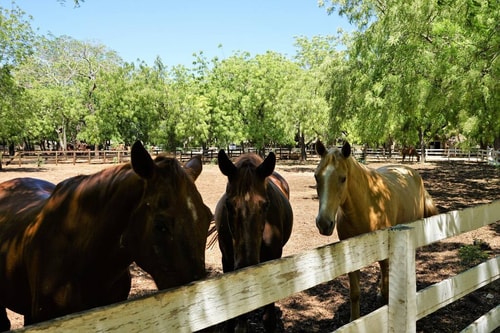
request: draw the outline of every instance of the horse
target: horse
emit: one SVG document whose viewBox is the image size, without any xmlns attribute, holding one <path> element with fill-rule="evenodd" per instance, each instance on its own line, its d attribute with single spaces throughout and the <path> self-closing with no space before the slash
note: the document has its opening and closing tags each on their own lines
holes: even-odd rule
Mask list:
<svg viewBox="0 0 500 333">
<path fill-rule="evenodd" d="M 405 147 L 401 150 L 402 158 L 402 162 L 404 162 L 406 156 L 409 156 L 409 160 L 412 161 L 413 161 L 413 157 L 416 157 L 417 162 L 421 161 L 420 160 L 420 156 L 417 151 L 414 147 Z"/>
<path fill-rule="evenodd" d="M 400 165 L 386 166 L 376 169 L 372 169 L 357 162 L 351 154 L 351 146 L 347 141 L 341 149 L 335 148 L 327 150 L 322 142 L 318 140 L 315 147 L 318 154 L 321 158 L 314 174 L 316 181 L 319 204 L 319 209 L 316 221 L 316 225 L 321 235 L 331 235 L 336 225 L 339 239 L 344 240 L 362 234 L 427 217 L 438 214 L 437 209 L 431 197 L 424 187 L 422 178 L 416 171 L 409 167 Z M 348 273 L 350 289 L 351 321 L 359 318 L 360 270 Z M 388 259 L 379 261 L 381 272 L 380 289 L 384 303 L 388 302 Z"/>
<path fill-rule="evenodd" d="M 214 216 L 220 250 L 222 254 L 222 264 L 224 272 L 229 272 L 270 260 L 280 258 L 282 254 L 282 249 L 290 237 L 293 223 L 293 214 L 289 199 L 289 187 L 285 179 L 275 171 L 276 157 L 272 152 L 263 160 L 259 155 L 252 153 L 242 154 L 233 164 L 223 149 L 218 152 L 218 163 L 220 171 L 228 178 L 226 190 L 217 203 Z M 264 306 L 263 322 L 265 330 L 269 332 L 276 330 L 277 322 L 274 303 Z M 226 323 L 226 331 L 247 331 L 246 315 L 243 315 Z"/>
<path fill-rule="evenodd" d="M 200 158 L 191 159 L 184 167 L 174 158 L 159 155 L 154 161 L 138 140 L 131 149 L 131 162 L 107 168 L 91 175 L 82 175 L 66 179 L 55 186 L 44 181 L 25 178 L 11 180 L 0 184 L 0 305 L 2 309 L 0 316 L 0 330 L 10 330 L 10 323 L 5 313 L 5 307 L 25 316 L 25 325 L 39 322 L 75 312 L 124 300 L 128 297 L 131 281 L 129 266 L 133 261 L 151 275 L 160 290 L 180 285 L 205 277 L 205 247 L 209 225 L 213 218 L 212 212 L 203 202 L 194 182 L 203 169 Z"/>
</svg>

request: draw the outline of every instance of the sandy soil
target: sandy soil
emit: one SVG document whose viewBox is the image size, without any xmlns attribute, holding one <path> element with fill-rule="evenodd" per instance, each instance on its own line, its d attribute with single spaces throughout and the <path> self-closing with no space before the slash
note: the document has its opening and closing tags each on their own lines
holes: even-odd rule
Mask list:
<svg viewBox="0 0 500 333">
<path fill-rule="evenodd" d="M 440 162 L 411 165 L 421 173 L 428 191 L 434 198 L 441 212 L 463 208 L 485 203 L 500 199 L 500 169 L 488 165 L 461 161 L 463 162 Z M 348 322 L 349 316 L 348 283 L 347 275 L 289 297 L 276 303 L 281 317 L 281 332 L 330 332 Z M 319 235 L 314 222 L 318 206 L 313 174 L 317 161 L 306 163 L 279 163 L 277 169 L 287 180 L 290 185 L 292 206 L 294 210 L 294 228 L 291 238 L 284 249 L 284 255 L 291 255 L 339 240 L 335 234 L 329 237 Z M 460 247 L 464 245 L 471 245 L 477 239 L 486 243 L 491 257 L 500 254 L 500 222 L 494 225 L 487 227 L 419 249 L 417 255 L 417 289 L 422 288 L 464 270 L 457 255 Z M 417 332 L 455 332 L 459 331 L 499 303 L 500 292 L 499 283 L 494 283 L 473 293 L 417 322 Z M 56 182 L 75 175 L 94 173 L 109 165 L 77 164 L 79 165 L 44 165 L 40 168 L 9 166 L 0 171 L 0 182 L 17 177 L 34 177 Z M 220 173 L 216 165 L 204 165 L 204 169 L 196 183 L 207 205 L 213 210 L 225 187 L 225 179 Z M 362 315 L 368 313 L 382 305 L 377 300 L 378 267 L 374 264 L 362 270 Z M 131 298 L 154 292 L 155 286 L 148 275 L 135 266 L 130 267 L 134 277 Z M 211 275 L 222 274 L 218 245 L 206 250 L 207 268 Z M 22 317 L 10 312 L 14 328 L 22 326 Z M 252 325 L 258 333 L 262 331 L 258 313 L 252 319 Z M 370 163 L 370 167 L 379 167 L 382 163 Z"/>
</svg>

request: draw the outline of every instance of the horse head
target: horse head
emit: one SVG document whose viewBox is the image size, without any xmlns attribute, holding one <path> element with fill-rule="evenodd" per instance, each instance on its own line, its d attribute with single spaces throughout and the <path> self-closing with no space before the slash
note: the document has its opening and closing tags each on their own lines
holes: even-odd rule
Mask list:
<svg viewBox="0 0 500 333">
<path fill-rule="evenodd" d="M 205 276 L 205 248 L 209 224 L 213 217 L 209 208 L 204 204 L 201 196 L 194 183 L 202 170 L 202 164 L 200 158 L 193 158 L 183 167 L 176 159 L 159 156 L 154 161 L 139 141 L 132 146 L 131 157 L 131 165 L 136 174 L 142 178 L 144 185 L 143 195 L 130 228 L 122 240 L 131 251 L 132 256 L 139 266 L 151 274 L 159 289 L 163 289 L 183 284 L 201 278 Z"/>
<path fill-rule="evenodd" d="M 270 203 L 267 193 L 267 183 L 266 178 L 273 173 L 276 162 L 275 154 L 271 152 L 264 160 L 256 154 L 249 154 L 243 155 L 234 164 L 222 149 L 218 155 L 218 163 L 220 170 L 228 179 L 225 195 L 226 221 L 232 241 L 234 253 L 234 270 L 260 263 L 260 251 L 267 213 Z"/>
<path fill-rule="evenodd" d="M 351 154 L 351 147 L 347 141 L 341 149 L 335 148 L 327 150 L 323 144 L 318 140 L 315 145 L 316 151 L 321 157 L 319 164 L 316 169 L 314 175 L 316 182 L 318 198 L 319 198 L 319 211 L 316 220 L 316 225 L 320 233 L 328 236 L 332 234 L 336 223 L 336 216 L 340 206 L 343 204 L 347 196 L 348 170 L 348 165 L 347 161 Z"/>
</svg>

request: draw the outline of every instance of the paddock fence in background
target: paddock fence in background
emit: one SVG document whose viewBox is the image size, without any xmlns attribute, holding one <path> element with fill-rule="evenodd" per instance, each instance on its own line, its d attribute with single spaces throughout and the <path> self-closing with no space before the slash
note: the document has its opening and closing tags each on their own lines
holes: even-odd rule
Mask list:
<svg viewBox="0 0 500 333">
<path fill-rule="evenodd" d="M 130 161 L 130 150 L 88 150 L 82 151 L 17 151 L 14 156 L 10 156 L 4 152 L 1 157 L 2 165 L 41 167 L 45 164 L 79 164 L 84 163 L 93 164 L 121 163 Z M 476 149 L 466 150 L 454 149 L 425 149 L 425 161 L 467 161 L 500 165 L 500 150 L 486 149 Z M 159 149 L 150 149 L 150 155 L 166 154 L 175 157 L 182 162 L 184 162 L 198 155 L 204 163 L 216 163 L 218 148 L 203 149 L 199 147 L 190 147 L 182 149 L 178 149 L 174 152 L 164 152 Z M 364 149 L 353 147 L 353 154 L 357 159 L 369 162 L 385 162 L 392 163 L 403 161 L 400 151 L 389 152 L 383 149 Z M 275 147 L 265 149 L 265 154 L 273 151 L 279 160 L 286 161 L 300 160 L 300 149 L 294 148 Z M 234 158 L 246 152 L 257 152 L 255 148 L 228 147 L 227 152 L 229 157 Z M 308 159 L 318 159 L 314 150 L 308 149 L 306 153 Z M 416 162 L 415 158 L 406 157 L 405 162 Z M 418 154 L 422 153 L 419 148 Z"/>
</svg>

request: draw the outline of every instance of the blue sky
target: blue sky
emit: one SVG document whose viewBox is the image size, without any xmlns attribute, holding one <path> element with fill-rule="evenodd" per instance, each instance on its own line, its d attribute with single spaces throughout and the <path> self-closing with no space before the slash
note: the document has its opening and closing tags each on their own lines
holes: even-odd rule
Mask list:
<svg viewBox="0 0 500 333">
<path fill-rule="evenodd" d="M 214 1 L 202 0 L 181 1 L 159 0 L 87 0 L 78 8 L 74 8 L 72 0 L 67 0 L 65 5 L 61 5 L 57 0 L 15 0 L 16 4 L 29 15 L 33 16 L 32 27 L 44 36 L 49 32 L 57 36 L 66 35 L 82 41 L 98 42 L 117 52 L 126 61 L 131 62 L 140 59 L 151 65 L 156 57 L 160 56 L 165 65 L 170 66 L 181 64 L 190 67 L 194 59 L 193 54 L 202 51 L 208 59 L 229 57 L 236 51 L 248 51 L 253 56 L 271 50 L 292 57 L 295 53 L 294 36 L 335 35 L 338 29 L 352 30 L 345 19 L 334 15 L 329 16 L 324 8 L 319 8 L 316 0 L 250 0 L 242 1 L 218 0 Z"/>
</svg>

